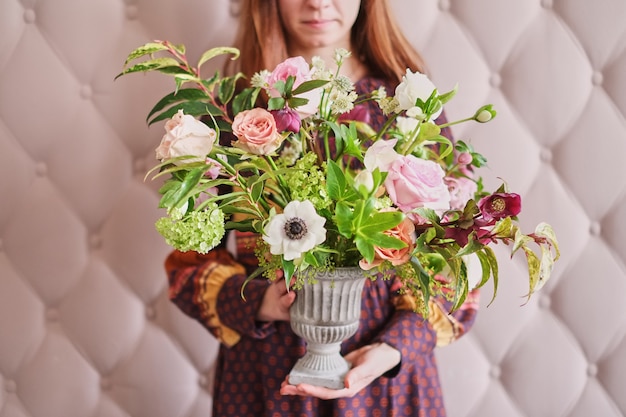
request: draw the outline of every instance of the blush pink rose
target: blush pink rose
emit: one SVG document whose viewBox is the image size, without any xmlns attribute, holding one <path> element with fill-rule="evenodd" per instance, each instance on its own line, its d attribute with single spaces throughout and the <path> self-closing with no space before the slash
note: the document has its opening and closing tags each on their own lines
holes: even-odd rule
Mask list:
<svg viewBox="0 0 626 417">
<path fill-rule="evenodd" d="M 277 66 L 269 76 L 267 80 L 269 87 L 268 93 L 272 97 L 276 97 L 281 96 L 274 87 L 277 81 L 281 81 L 285 82 L 289 76 L 296 77 L 292 88 L 295 89 L 304 82 L 312 79 L 312 71 L 306 60 L 300 56 L 288 58 Z M 295 96 L 299 98 L 304 98 L 309 101 L 305 104 L 295 108 L 302 120 L 316 113 L 320 103 L 322 90 L 320 87 Z"/>
<path fill-rule="evenodd" d="M 401 157 L 394 149 L 398 139 L 392 139 L 390 140 L 379 140 L 373 143 L 367 150 L 364 156 L 364 165 L 368 170 L 373 171 L 377 168 L 382 172 L 387 172 L 392 162 Z"/>
<path fill-rule="evenodd" d="M 165 127 L 166 132 L 156 150 L 156 158 L 161 161 L 182 156 L 193 156 L 195 157 L 174 162 L 176 164 L 204 161 L 212 149 L 217 137 L 216 131 L 192 116 L 184 114 L 181 109 L 171 119 L 166 122 Z"/>
<path fill-rule="evenodd" d="M 253 108 L 253 109 L 240 112 L 235 117 L 232 126 L 233 134 L 238 138 L 232 145 L 246 151 L 258 155 L 269 155 L 276 151 L 282 142 L 282 137 L 276 127 L 276 123 L 272 114 L 268 111 L 262 108 Z"/>
<path fill-rule="evenodd" d="M 390 198 L 399 209 L 406 213 L 414 209 L 423 207 L 432 209 L 438 212 L 442 212 L 450 208 L 450 193 L 444 181 L 445 174 L 440 165 L 432 161 L 419 158 L 412 155 L 399 157 L 390 164 L 387 177 L 384 184 Z"/>
<path fill-rule="evenodd" d="M 273 88 L 277 81 L 286 81 L 289 76 L 294 76 L 295 80 L 293 86 L 294 90 L 296 88 L 305 81 L 311 80 L 311 70 L 309 65 L 302 56 L 288 58 L 276 66 L 276 67 L 269 76 L 267 81 L 270 87 L 270 94 L 277 96 L 277 91 Z"/>
<path fill-rule="evenodd" d="M 472 199 L 477 191 L 477 184 L 471 179 L 464 177 L 455 178 L 447 177 L 444 180 L 450 193 L 450 209 L 463 210 L 467 202 Z"/>
<path fill-rule="evenodd" d="M 388 261 L 395 266 L 408 262 L 415 246 L 414 244 L 416 239 L 415 227 L 413 223 L 409 218 L 405 218 L 399 225 L 383 233 L 401 240 L 408 245 L 401 249 L 395 249 L 375 247 L 375 255 L 374 260 L 370 263 L 363 259 L 359 263 L 360 267 L 365 270 L 369 270 L 378 266 L 383 262 Z"/>
</svg>

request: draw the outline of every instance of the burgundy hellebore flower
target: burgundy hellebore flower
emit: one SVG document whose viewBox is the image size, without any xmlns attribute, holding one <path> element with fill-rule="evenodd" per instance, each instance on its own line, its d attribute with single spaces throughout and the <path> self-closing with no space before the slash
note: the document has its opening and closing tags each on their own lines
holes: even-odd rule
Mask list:
<svg viewBox="0 0 626 417">
<path fill-rule="evenodd" d="M 370 113 L 366 105 L 361 104 L 355 105 L 352 110 L 346 113 L 340 114 L 337 120 L 341 122 L 358 121 L 363 122 L 369 124 L 371 120 Z"/>
<path fill-rule="evenodd" d="M 479 200 L 478 207 L 485 221 L 489 222 L 493 220 L 496 221 L 508 217 L 517 216 L 521 211 L 521 199 L 520 195 L 513 193 L 494 193 Z"/>
<path fill-rule="evenodd" d="M 295 110 L 288 108 L 284 108 L 279 110 L 272 110 L 271 113 L 274 118 L 276 123 L 276 127 L 279 132 L 288 131 L 295 133 L 299 132 L 301 125 L 301 119 L 299 115 Z"/>
</svg>

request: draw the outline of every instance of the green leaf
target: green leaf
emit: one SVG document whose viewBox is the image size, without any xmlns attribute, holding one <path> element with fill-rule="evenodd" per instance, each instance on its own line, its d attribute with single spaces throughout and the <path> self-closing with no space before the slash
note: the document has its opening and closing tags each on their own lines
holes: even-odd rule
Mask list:
<svg viewBox="0 0 626 417">
<path fill-rule="evenodd" d="M 168 47 L 163 44 L 164 43 L 149 42 L 137 48 L 130 53 L 126 59 L 125 64 L 127 64 L 131 61 L 140 57 L 147 55 L 151 55 L 160 51 L 168 50 Z"/>
<path fill-rule="evenodd" d="M 375 254 L 375 249 L 373 245 L 361 236 L 356 236 L 355 241 L 357 248 L 361 254 L 369 263 L 373 262 Z"/>
<path fill-rule="evenodd" d="M 497 258 L 492 248 L 485 246 L 482 250 L 485 256 L 486 261 L 488 262 L 490 266 L 493 284 L 493 295 L 488 305 L 489 305 L 496 299 L 499 277 L 498 272 L 499 274 L 498 263 Z"/>
<path fill-rule="evenodd" d="M 430 297 L 430 277 L 427 271 L 426 271 L 417 257 L 414 256 L 410 258 L 410 263 L 416 273 L 417 274 L 425 305 L 427 305 Z"/>
<path fill-rule="evenodd" d="M 440 103 L 444 104 L 451 100 L 456 94 L 458 90 L 458 84 L 450 91 L 442 94 L 438 96 Z"/>
<path fill-rule="evenodd" d="M 254 107 L 254 105 L 260 92 L 260 88 L 246 88 L 233 99 L 232 106 L 233 114 L 235 115 L 244 110 L 248 110 Z"/>
<path fill-rule="evenodd" d="M 331 160 L 327 163 L 327 182 L 326 186 L 329 197 L 330 198 L 336 201 L 341 201 L 343 196 L 346 188 L 346 180 L 345 175 L 343 171 L 338 164 Z"/>
<path fill-rule="evenodd" d="M 123 75 L 131 73 L 142 72 L 147 72 L 163 68 L 170 67 L 179 67 L 179 62 L 172 58 L 162 57 L 164 58 L 157 58 L 133 65 L 133 66 L 125 69 L 119 74 L 114 78 L 116 79 Z"/>
<path fill-rule="evenodd" d="M 242 74 L 237 74 L 236 76 L 230 77 L 223 79 L 219 86 L 218 99 L 223 104 L 227 104 L 232 98 L 234 94 L 237 80 L 243 76 Z"/>
<path fill-rule="evenodd" d="M 237 48 L 231 47 L 216 47 L 210 49 L 202 54 L 199 60 L 198 65 L 199 69 L 203 64 L 217 56 L 227 54 L 233 55 L 232 60 L 238 59 L 240 52 Z"/>
<path fill-rule="evenodd" d="M 297 97 L 291 97 L 287 99 L 287 103 L 288 107 L 294 109 L 298 107 L 306 105 L 309 101 L 307 98 Z"/>
<path fill-rule="evenodd" d="M 380 232 L 376 232 L 371 234 L 361 234 L 360 236 L 369 243 L 376 247 L 392 249 L 400 249 L 404 248 L 408 245 L 401 240 L 392 236 Z"/>
<path fill-rule="evenodd" d="M 284 108 L 285 106 L 285 99 L 281 97 L 273 97 L 268 100 L 268 109 L 269 111 L 276 110 L 280 110 Z"/>
<path fill-rule="evenodd" d="M 400 224 L 404 218 L 404 213 L 397 211 L 390 211 L 388 212 L 381 212 L 375 213 L 368 218 L 357 227 L 357 232 L 367 236 L 368 235 L 389 230 Z"/>
<path fill-rule="evenodd" d="M 199 182 L 202 177 L 203 177 L 206 167 L 201 167 L 190 170 L 185 176 L 183 181 L 179 183 L 178 188 L 174 187 L 166 193 L 167 198 L 162 199 L 162 203 L 164 207 L 171 208 L 180 206 L 190 197 L 190 193 Z"/>
<path fill-rule="evenodd" d="M 306 81 L 299 85 L 296 89 L 292 90 L 292 95 L 298 95 L 312 90 L 323 86 L 329 82 L 328 80 L 308 80 L 310 81 Z"/>
<path fill-rule="evenodd" d="M 342 202 L 337 202 L 334 218 L 336 224 L 339 232 L 341 235 L 349 239 L 354 235 L 353 224 L 353 213 L 349 206 Z"/>
<path fill-rule="evenodd" d="M 282 263 L 284 274 L 286 285 L 291 282 L 291 278 L 293 277 L 295 270 L 295 265 L 293 261 L 289 261 L 282 258 Z"/>
<path fill-rule="evenodd" d="M 152 115 L 160 111 L 168 106 L 178 102 L 189 101 L 198 101 L 209 98 L 204 91 L 194 88 L 189 88 L 187 89 L 181 89 L 176 92 L 173 92 L 167 95 L 157 102 L 148 115 L 146 120 L 149 120 Z"/>
<path fill-rule="evenodd" d="M 211 114 L 218 117 L 223 115 L 222 111 L 218 108 L 208 103 L 197 101 L 192 101 L 188 102 L 183 102 L 173 106 L 147 122 L 150 125 L 159 121 L 171 118 L 180 110 L 182 109 L 184 113 L 196 117 Z"/>
<path fill-rule="evenodd" d="M 257 178 L 253 181 L 248 183 L 250 188 L 250 193 L 251 197 L 254 202 L 258 202 L 263 194 L 264 188 L 264 182 L 259 180 Z"/>
</svg>

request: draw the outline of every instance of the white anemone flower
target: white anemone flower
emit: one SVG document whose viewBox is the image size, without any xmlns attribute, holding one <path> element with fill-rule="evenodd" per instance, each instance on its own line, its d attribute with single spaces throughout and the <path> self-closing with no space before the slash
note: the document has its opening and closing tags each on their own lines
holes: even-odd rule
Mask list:
<svg viewBox="0 0 626 417">
<path fill-rule="evenodd" d="M 326 237 L 326 231 L 324 227 L 325 220 L 322 216 L 318 215 L 313 205 L 309 200 L 303 201 L 291 201 L 285 208 L 283 213 L 273 216 L 268 223 L 263 240 L 270 245 L 270 252 L 274 255 L 283 255 L 285 260 L 292 260 L 300 258 L 304 252 L 306 252 L 325 241 Z"/>
</svg>

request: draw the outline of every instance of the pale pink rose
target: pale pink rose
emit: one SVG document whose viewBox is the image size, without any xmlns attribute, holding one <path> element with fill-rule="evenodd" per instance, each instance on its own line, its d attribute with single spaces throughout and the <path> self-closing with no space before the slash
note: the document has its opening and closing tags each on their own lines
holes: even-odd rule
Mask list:
<svg viewBox="0 0 626 417">
<path fill-rule="evenodd" d="M 306 60 L 300 56 L 288 58 L 277 66 L 269 76 L 267 80 L 269 87 L 268 93 L 272 97 L 278 97 L 280 95 L 274 86 L 277 81 L 286 81 L 289 76 L 294 76 L 295 80 L 292 88 L 295 89 L 304 82 L 312 79 L 312 71 Z M 318 88 L 293 97 L 303 98 L 307 99 L 308 103 L 295 108 L 302 120 L 316 113 L 319 107 L 321 99 L 322 89 Z"/>
<path fill-rule="evenodd" d="M 392 162 L 401 157 L 394 149 L 398 139 L 393 139 L 391 140 L 379 140 L 373 143 L 367 150 L 364 156 L 364 165 L 369 171 L 373 171 L 377 168 L 382 172 L 387 172 Z"/>
<path fill-rule="evenodd" d="M 176 164 L 204 161 L 212 149 L 217 137 L 216 131 L 197 119 L 190 115 L 185 115 L 181 109 L 171 119 L 166 122 L 165 127 L 166 132 L 156 150 L 156 158 L 162 161 L 172 158 L 183 156 L 194 156 L 194 158 L 186 159 L 174 162 Z"/>
<path fill-rule="evenodd" d="M 473 180 L 464 177 L 456 178 L 446 177 L 444 180 L 450 193 L 450 209 L 462 210 L 468 201 L 473 198 L 477 190 L 477 185 Z"/>
<path fill-rule="evenodd" d="M 403 264 L 409 261 L 415 246 L 416 235 L 415 231 L 415 227 L 413 223 L 409 218 L 405 218 L 399 225 L 383 233 L 401 240 L 408 245 L 404 248 L 400 249 L 394 249 L 375 247 L 375 255 L 374 260 L 370 263 L 363 259 L 359 263 L 360 267 L 365 270 L 369 270 L 380 265 L 383 261 L 388 261 L 395 266 Z"/>
<path fill-rule="evenodd" d="M 270 112 L 262 108 L 253 108 L 253 109 L 240 112 L 235 117 L 232 126 L 232 130 L 237 139 L 232 145 L 255 155 L 269 155 L 276 151 L 282 142 L 282 137 L 277 130 L 275 120 Z"/>
<path fill-rule="evenodd" d="M 406 213 L 421 207 L 429 208 L 441 213 L 450 208 L 450 194 L 444 180 L 445 173 L 439 164 L 429 160 L 425 160 L 411 155 L 398 157 L 389 167 L 388 174 L 384 184 L 390 198 L 399 209 Z"/>
</svg>

